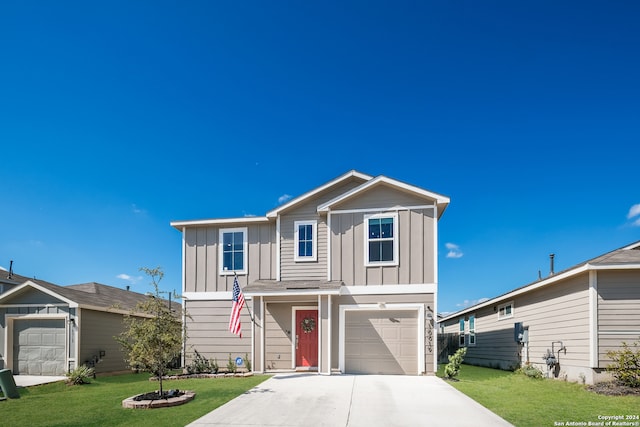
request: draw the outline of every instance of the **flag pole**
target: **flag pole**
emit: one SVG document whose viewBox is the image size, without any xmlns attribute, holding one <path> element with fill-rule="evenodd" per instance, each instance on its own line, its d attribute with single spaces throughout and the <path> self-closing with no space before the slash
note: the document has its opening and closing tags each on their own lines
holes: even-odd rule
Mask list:
<svg viewBox="0 0 640 427">
<path fill-rule="evenodd" d="M 246 301 L 244 305 L 248 312 L 252 323 L 256 323 L 255 322 L 253 315 L 250 310 Z M 234 271 L 234 278 L 237 282 L 238 277 L 237 272 Z M 240 285 L 238 281 L 238 285 L 240 288 Z M 253 302 L 253 299 L 252 300 Z"/>
</svg>

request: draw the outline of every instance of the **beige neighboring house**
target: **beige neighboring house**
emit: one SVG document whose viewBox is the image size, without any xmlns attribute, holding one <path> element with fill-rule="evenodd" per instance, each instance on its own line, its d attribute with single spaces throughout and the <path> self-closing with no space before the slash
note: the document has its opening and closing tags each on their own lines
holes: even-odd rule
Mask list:
<svg viewBox="0 0 640 427">
<path fill-rule="evenodd" d="M 630 344 L 640 339 L 640 242 L 636 242 L 497 297 L 447 316 L 440 320 L 440 328 L 449 343 L 448 354 L 452 354 L 459 347 L 467 347 L 465 362 L 470 364 L 505 369 L 517 368 L 526 363 L 534 364 L 550 377 L 591 384 L 608 378 L 606 368 L 611 361 L 607 356 L 607 351 L 619 349 L 623 341 Z"/>
<path fill-rule="evenodd" d="M 130 369 L 119 344 L 112 338 L 123 330 L 123 317 L 134 310 L 138 302 L 145 300 L 148 296 L 130 291 L 96 283 L 62 286 L 35 279 L 29 279 L 0 295 L 0 369 L 11 369 L 14 375 L 63 375 L 83 364 L 94 367 L 97 373 L 118 372 Z"/>
<path fill-rule="evenodd" d="M 436 333 L 434 319 L 438 281 L 438 221 L 449 203 L 448 197 L 384 176 L 375 177 L 355 171 L 350 171 L 290 201 L 260 217 L 253 217 L 176 221 L 170 224 L 182 233 L 184 309 L 191 317 L 185 319 L 187 326 L 186 354 L 192 356 L 195 351 L 208 358 L 216 358 L 220 366 L 225 366 L 229 358 L 250 357 L 255 372 L 307 370 L 328 375 L 335 372 L 414 375 L 433 374 L 436 368 Z M 228 331 L 234 278 L 236 274 L 255 322 L 250 319 L 249 310 L 242 310 L 242 339 Z"/>
</svg>

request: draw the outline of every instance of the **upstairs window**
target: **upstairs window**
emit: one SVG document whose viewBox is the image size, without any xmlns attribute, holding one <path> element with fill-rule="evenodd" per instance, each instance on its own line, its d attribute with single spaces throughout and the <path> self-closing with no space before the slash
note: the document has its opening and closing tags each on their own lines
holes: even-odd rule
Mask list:
<svg viewBox="0 0 640 427">
<path fill-rule="evenodd" d="M 220 265 L 221 270 L 220 274 L 224 275 L 237 273 L 242 274 L 246 273 L 247 236 L 247 228 L 235 228 L 233 229 L 221 229 L 219 235 L 220 249 L 219 254 L 221 262 Z"/>
<path fill-rule="evenodd" d="M 459 346 L 461 347 L 465 346 L 465 321 L 462 317 L 459 321 Z"/>
<path fill-rule="evenodd" d="M 510 303 L 503 304 L 498 307 L 498 318 L 499 320 L 506 319 L 513 317 L 514 306 L 513 302 L 508 302 Z"/>
<path fill-rule="evenodd" d="M 317 221 L 297 221 L 294 223 L 295 231 L 295 253 L 294 257 L 295 261 L 303 262 L 306 261 L 317 261 Z"/>
<path fill-rule="evenodd" d="M 376 214 L 374 215 L 365 215 L 365 225 L 366 229 L 365 240 L 365 255 L 366 265 L 397 265 L 398 261 L 397 224 L 397 214 Z"/>
</svg>

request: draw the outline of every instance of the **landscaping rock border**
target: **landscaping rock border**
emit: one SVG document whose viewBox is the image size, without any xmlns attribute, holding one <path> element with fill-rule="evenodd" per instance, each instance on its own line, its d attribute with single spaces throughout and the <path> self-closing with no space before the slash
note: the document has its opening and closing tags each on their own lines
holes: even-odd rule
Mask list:
<svg viewBox="0 0 640 427">
<path fill-rule="evenodd" d="M 122 405 L 124 408 L 135 409 L 147 409 L 177 406 L 186 403 L 194 399 L 196 394 L 194 391 L 185 391 L 181 396 L 164 399 L 150 400 L 142 400 L 138 401 L 134 400 L 139 395 L 130 397 L 122 401 Z"/>
</svg>

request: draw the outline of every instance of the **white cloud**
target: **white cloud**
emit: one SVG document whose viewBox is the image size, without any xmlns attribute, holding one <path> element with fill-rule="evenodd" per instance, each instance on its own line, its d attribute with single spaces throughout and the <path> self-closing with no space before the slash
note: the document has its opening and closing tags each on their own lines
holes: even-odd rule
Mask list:
<svg viewBox="0 0 640 427">
<path fill-rule="evenodd" d="M 131 207 L 133 213 L 136 214 L 145 214 L 146 212 L 146 211 L 138 207 L 137 206 L 136 204 L 132 204 Z"/>
<path fill-rule="evenodd" d="M 126 274 L 120 274 L 116 276 L 119 279 L 127 281 L 132 285 L 137 283 L 143 279 L 143 277 L 142 276 L 138 276 L 134 277 Z"/>
<path fill-rule="evenodd" d="M 640 215 L 640 204 L 634 204 L 629 210 L 628 215 L 627 213 L 627 218 L 630 219 Z M 634 221 L 633 221 L 632 225 L 636 226 L 640 226 L 640 218 L 639 218 Z"/>
<path fill-rule="evenodd" d="M 278 203 L 281 204 L 291 199 L 292 197 L 292 196 L 288 194 L 284 194 L 278 198 Z"/>
<path fill-rule="evenodd" d="M 448 251 L 447 255 L 445 256 L 448 258 L 460 258 L 464 255 L 459 246 L 455 244 L 451 243 L 446 243 L 445 245 Z"/>
<path fill-rule="evenodd" d="M 456 306 L 461 308 L 462 309 L 476 305 L 489 300 L 489 298 L 484 297 L 474 300 L 465 300 L 461 303 L 456 304 Z"/>
</svg>

